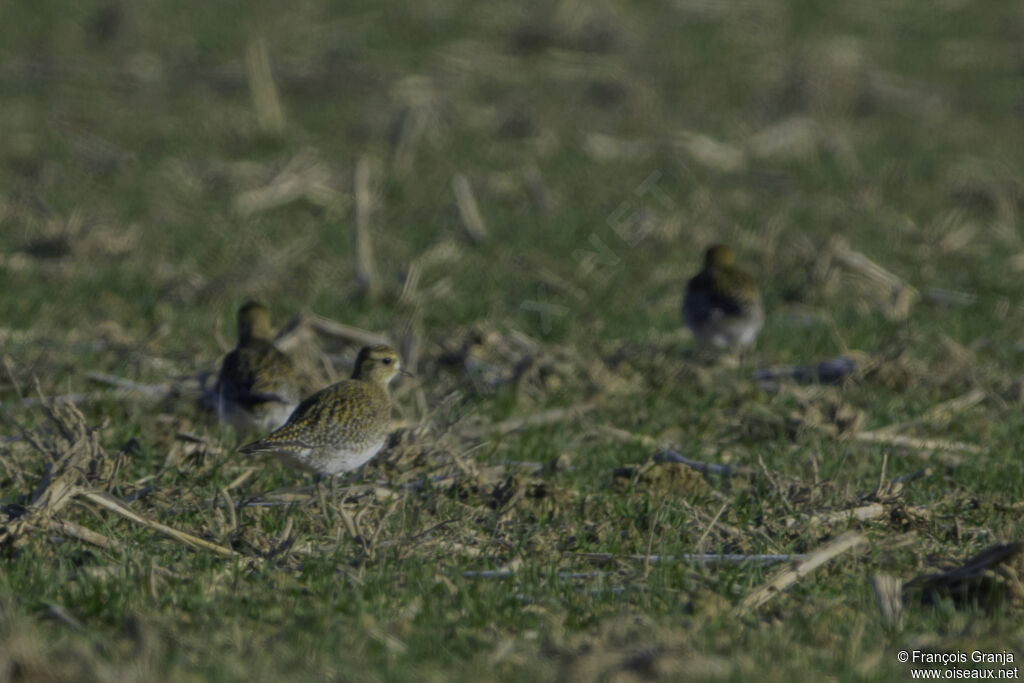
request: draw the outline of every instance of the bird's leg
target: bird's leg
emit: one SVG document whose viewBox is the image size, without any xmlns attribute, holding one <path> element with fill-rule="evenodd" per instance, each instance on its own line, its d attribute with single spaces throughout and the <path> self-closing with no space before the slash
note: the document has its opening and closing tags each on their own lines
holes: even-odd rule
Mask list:
<svg viewBox="0 0 1024 683">
<path fill-rule="evenodd" d="M 320 505 L 322 514 L 327 518 L 329 514 L 329 510 L 325 496 L 324 488 L 320 485 L 325 475 L 319 474 L 314 475 L 315 489 L 315 494 Z"/>
</svg>

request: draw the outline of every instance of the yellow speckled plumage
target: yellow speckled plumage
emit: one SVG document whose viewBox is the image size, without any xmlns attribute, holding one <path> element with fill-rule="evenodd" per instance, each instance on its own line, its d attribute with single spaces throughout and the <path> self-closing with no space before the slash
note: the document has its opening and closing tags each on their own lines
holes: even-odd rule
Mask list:
<svg viewBox="0 0 1024 683">
<path fill-rule="evenodd" d="M 735 265 L 735 258 L 731 249 L 724 245 L 714 245 L 706 250 L 703 269 L 688 282 L 682 306 L 682 318 L 702 346 L 712 346 L 724 349 L 744 349 L 753 345 L 764 321 L 764 314 L 757 282 L 749 275 Z"/>
<path fill-rule="evenodd" d="M 238 310 L 238 346 L 226 355 L 221 365 L 216 388 L 218 412 L 222 420 L 234 426 L 238 432 L 264 431 L 276 428 L 286 420 L 298 403 L 299 393 L 293 367 L 289 358 L 273 345 L 269 310 L 259 302 L 249 301 Z"/>
<path fill-rule="evenodd" d="M 398 353 L 386 345 L 364 347 L 360 352 L 351 378 L 328 387 L 312 395 L 300 404 L 285 424 L 263 439 L 243 446 L 240 450 L 244 453 L 273 453 L 292 466 L 321 474 L 333 475 L 358 468 L 378 452 L 386 440 L 390 421 L 391 405 L 387 385 L 401 369 Z"/>
</svg>

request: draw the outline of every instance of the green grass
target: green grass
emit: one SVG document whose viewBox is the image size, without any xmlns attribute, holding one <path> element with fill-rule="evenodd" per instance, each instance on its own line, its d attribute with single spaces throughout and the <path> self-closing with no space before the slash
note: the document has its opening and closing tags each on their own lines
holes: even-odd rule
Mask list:
<svg viewBox="0 0 1024 683">
<path fill-rule="evenodd" d="M 1004 3 L 754 4 L 383 2 L 338 4 L 301 0 L 287 6 L 214 3 L 200 8 L 56 2 L 0 9 L 0 412 L 0 503 L 12 518 L 31 497 L 48 462 L 19 436 L 52 430 L 43 410 L 21 397 L 92 393 L 80 406 L 109 458 L 121 453 L 109 492 L 149 518 L 239 552 L 232 560 L 188 547 L 81 500 L 57 514 L 115 541 L 108 549 L 37 527 L 0 560 L 0 677 L 15 680 L 747 680 L 906 680 L 899 649 L 1024 651 L 1019 600 L 995 607 L 946 598 L 934 607 L 909 600 L 901 628 L 884 628 L 870 585 L 879 571 L 907 580 L 1021 536 L 1024 467 L 1018 453 L 1024 364 L 1020 218 L 1024 204 L 1020 14 Z M 400 339 L 408 325 L 420 331 L 417 377 L 396 386 L 397 416 L 421 426 L 345 485 L 377 483 L 345 504 L 362 538 L 353 538 L 338 505 L 309 494 L 292 504 L 255 508 L 241 503 L 310 480 L 275 463 L 244 461 L 186 379 L 214 369 L 234 333 L 234 310 L 250 296 L 265 300 L 281 324 L 304 310 Z M 695 364 L 677 312 L 683 287 L 707 243 L 729 242 L 762 283 L 769 318 L 746 368 L 809 362 L 854 352 L 861 370 L 842 387 L 757 386 L 733 369 Z M 733 609 L 779 567 L 636 562 L 619 555 L 810 552 L 852 528 L 870 539 L 751 613 Z M 361 156 L 373 162 L 375 203 L 370 226 L 381 298 L 368 302 L 355 282 L 352 205 L 353 169 Z M 839 238 L 923 294 L 902 318 L 855 273 L 824 261 Z M 962 411 L 902 427 L 901 434 L 981 446 L 955 463 L 929 451 L 862 441 L 856 433 L 912 421 L 976 389 L 982 400 Z M 315 171 L 336 204 L 300 200 L 247 214 L 236 209 L 237 198 L 269 184 L 290 165 Z M 260 129 L 246 73 L 246 46 L 265 38 L 287 124 L 277 135 Z M 877 486 L 886 453 L 886 480 L 930 467 L 873 521 L 812 524 L 813 515 L 862 505 Z M 348 370 L 356 349 L 333 338 L 294 350 L 310 388 Z M 590 401 L 594 410 L 556 424 L 473 438 L 462 430 L 473 416 L 486 425 Z M 450 185 L 456 172 L 467 175 L 490 233 L 481 245 L 466 239 Z M 754 477 L 694 477 L 648 460 L 664 444 L 690 459 L 749 468 Z M 181 389 L 160 402 L 110 396 L 88 371 Z M 795 116 L 814 121 L 803 139 L 757 155 L 756 134 Z M 693 151 L 694 132 L 728 146 L 746 162 L 733 169 Z M 403 128 L 411 150 L 407 170 L 394 163 Z M 399 297 L 411 267 L 421 278 L 412 299 Z M 970 303 L 943 303 L 935 288 L 970 295 Z M 469 578 L 463 573 L 512 568 L 507 578 Z M 254 472 L 225 497 L 221 491 L 251 467 Z M 617 555 L 603 565 L 580 553 Z"/>
</svg>

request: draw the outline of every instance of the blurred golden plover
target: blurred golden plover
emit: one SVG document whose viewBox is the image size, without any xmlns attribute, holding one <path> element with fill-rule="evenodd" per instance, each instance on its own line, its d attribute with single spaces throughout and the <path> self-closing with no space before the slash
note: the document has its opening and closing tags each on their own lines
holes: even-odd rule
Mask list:
<svg viewBox="0 0 1024 683">
<path fill-rule="evenodd" d="M 292 364 L 289 358 L 273 345 L 269 310 L 259 302 L 249 301 L 238 310 L 238 346 L 223 359 L 216 386 L 217 407 L 220 418 L 241 433 L 253 431 L 268 431 L 282 425 L 298 404 L 299 393 Z"/>
<path fill-rule="evenodd" d="M 312 395 L 300 404 L 285 424 L 264 438 L 239 448 L 242 453 L 272 453 L 295 468 L 324 475 L 335 475 L 358 468 L 373 457 L 383 446 L 387 438 L 391 411 L 388 384 L 401 369 L 398 353 L 388 346 L 377 345 L 363 348 L 359 353 L 351 379 L 334 384 Z"/>
<path fill-rule="evenodd" d="M 685 323 L 692 331 L 702 347 L 712 346 L 721 349 L 737 349 L 741 351 L 753 345 L 764 321 L 760 292 L 754 279 L 736 266 L 733 252 L 728 246 L 714 245 L 706 250 L 703 269 L 688 282 L 682 306 L 682 316 Z"/>
</svg>

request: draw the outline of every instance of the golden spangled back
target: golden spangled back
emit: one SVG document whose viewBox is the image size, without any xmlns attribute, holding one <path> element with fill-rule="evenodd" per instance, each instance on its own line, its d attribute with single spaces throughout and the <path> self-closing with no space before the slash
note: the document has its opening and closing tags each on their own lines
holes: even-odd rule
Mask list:
<svg viewBox="0 0 1024 683">
<path fill-rule="evenodd" d="M 300 404 L 286 424 L 262 440 L 263 450 L 295 443 L 314 448 L 341 447 L 360 449 L 381 438 L 386 431 L 390 418 L 390 402 L 386 390 L 381 386 L 365 381 L 350 379 L 331 386 L 312 395 Z"/>
</svg>

